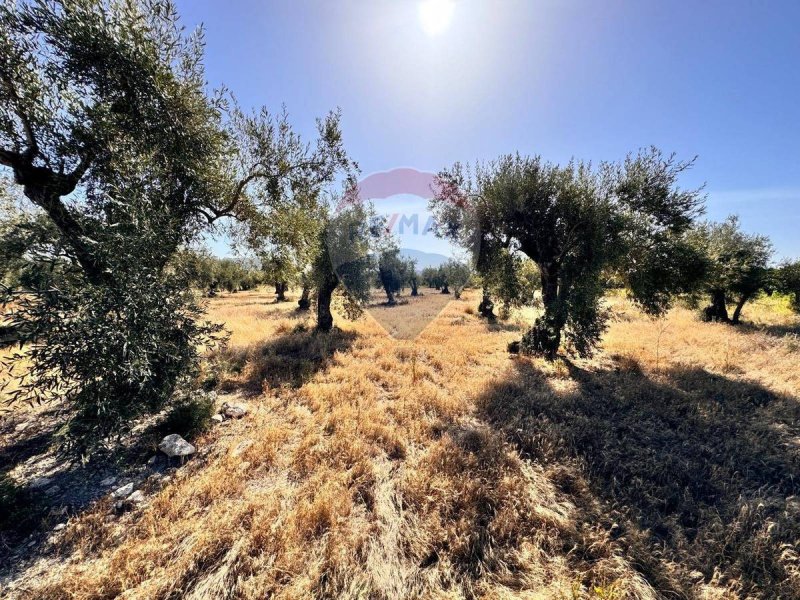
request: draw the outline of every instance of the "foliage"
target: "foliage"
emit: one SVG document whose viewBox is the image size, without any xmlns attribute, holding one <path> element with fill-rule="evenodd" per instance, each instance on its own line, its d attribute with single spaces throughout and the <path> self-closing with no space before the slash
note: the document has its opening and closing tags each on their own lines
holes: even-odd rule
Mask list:
<svg viewBox="0 0 800 600">
<path fill-rule="evenodd" d="M 339 289 L 343 312 L 350 318 L 357 318 L 361 313 L 361 305 L 368 302 L 374 279 L 374 263 L 371 253 L 374 243 L 382 231 L 382 226 L 375 218 L 371 208 L 357 202 L 341 205 L 338 211 L 326 217 L 318 242 L 319 251 L 315 258 L 312 269 L 312 278 L 317 294 L 317 331 L 329 331 L 334 324 L 330 308 L 334 293 Z"/>
<path fill-rule="evenodd" d="M 162 408 L 181 384 L 188 384 L 195 373 L 198 360 L 198 346 L 210 345 L 222 328 L 202 322 L 202 312 L 182 281 L 147 272 L 132 274 L 120 287 L 86 286 L 79 282 L 64 281 L 57 291 L 36 296 L 15 296 L 18 307 L 11 315 L 11 325 L 26 329 L 28 344 L 23 354 L 9 356 L 7 367 L 24 356 L 31 365 L 19 388 L 8 393 L 11 401 L 22 399 L 39 402 L 60 398 L 68 410 L 67 425 L 62 431 L 65 446 L 84 452 L 92 443 L 125 432 L 135 418 Z"/>
<path fill-rule="evenodd" d="M 527 158 L 512 154 L 470 171 L 459 163 L 439 174 L 436 195 L 430 204 L 438 223 L 437 234 L 449 238 L 475 253 L 479 274 L 491 278 L 494 264 L 520 252 L 535 262 L 538 267 L 545 311 L 522 340 L 524 349 L 553 359 L 560 346 L 563 333 L 576 355 L 587 356 L 597 344 L 608 319 L 602 304 L 602 273 L 610 268 L 620 273 L 634 299 L 647 311 L 656 314 L 667 309 L 672 296 L 693 286 L 697 276 L 691 269 L 694 255 L 683 237 L 702 208 L 702 197 L 697 190 L 683 191 L 676 186 L 677 177 L 693 163 L 674 160 L 653 149 L 627 158 L 622 164 L 602 163 L 598 168 L 576 161 L 560 166 L 544 162 L 540 157 Z"/>
<path fill-rule="evenodd" d="M 534 262 L 519 252 L 513 252 L 506 248 L 503 248 L 491 253 L 485 253 L 479 258 L 478 281 L 484 291 L 484 298 L 482 304 L 493 297 L 501 302 L 501 316 L 506 317 L 510 314 L 511 309 L 532 305 L 535 301 L 535 294 L 541 287 L 540 276 L 538 268 Z M 487 312 L 486 309 L 479 309 L 482 315 L 493 318 L 491 311 Z"/>
<path fill-rule="evenodd" d="M 443 279 L 441 270 L 437 267 L 430 266 L 422 269 L 420 275 L 420 279 L 425 286 L 439 290 L 442 287 Z"/>
<path fill-rule="evenodd" d="M 228 195 L 229 181 L 221 169 L 231 150 L 221 124 L 220 103 L 205 96 L 201 34 L 184 35 L 172 3 L 157 0 L 135 3 L 66 0 L 62 2 L 4 3 L 0 9 L 0 52 L 4 60 L 0 75 L 0 165 L 7 167 L 36 211 L 3 222 L 1 247 L 15 255 L 22 267 L 12 285 L 20 289 L 4 290 L 2 302 L 13 302 L 12 324 L 24 333 L 31 367 L 12 399 L 35 401 L 63 398 L 70 411 L 64 432 L 66 445 L 82 450 L 113 433 L 124 431 L 133 418 L 164 406 L 180 383 L 188 380 L 196 367 L 198 346 L 207 343 L 217 328 L 203 324 L 184 275 L 174 271 L 172 262 L 177 249 L 194 239 Z"/>
<path fill-rule="evenodd" d="M 445 287 L 451 287 L 455 298 L 460 299 L 463 290 L 469 282 L 472 274 L 471 268 L 464 262 L 453 259 L 452 258 L 439 267 L 441 275 Z"/>
<path fill-rule="evenodd" d="M 792 302 L 792 306 L 795 311 L 800 312 L 800 261 L 788 262 L 783 263 L 777 273 L 777 281 L 780 288 L 781 292 L 790 295 Z"/>
<path fill-rule="evenodd" d="M 264 275 L 261 264 L 256 260 L 241 258 L 220 258 L 213 256 L 205 249 L 183 249 L 176 254 L 172 261 L 173 268 L 185 276 L 190 286 L 212 295 L 219 290 L 232 292 L 252 289 L 264 282 Z"/>
<path fill-rule="evenodd" d="M 707 272 L 704 282 L 704 289 L 711 298 L 711 304 L 704 312 L 707 319 L 735 323 L 739 322 L 742 309 L 746 302 L 761 292 L 771 289 L 769 262 L 773 252 L 771 243 L 767 237 L 760 235 L 750 235 L 741 230 L 738 217 L 732 216 L 720 223 L 704 222 L 691 233 L 690 239 L 697 252 L 703 253 L 707 264 Z M 732 317 L 728 316 L 727 302 L 732 300 L 737 303 Z"/>
<path fill-rule="evenodd" d="M 377 258 L 377 274 L 378 284 L 382 287 L 386 294 L 388 304 L 392 305 L 396 303 L 395 297 L 405 286 L 408 281 L 408 261 L 404 260 L 400 255 L 400 250 L 396 243 L 389 243 L 384 248 L 380 249 Z"/>
<path fill-rule="evenodd" d="M 176 402 L 161 425 L 161 429 L 168 434 L 176 433 L 188 439 L 193 438 L 209 429 L 211 425 L 211 418 L 216 412 L 216 395 L 212 393 L 196 392 L 190 394 Z"/>
</svg>

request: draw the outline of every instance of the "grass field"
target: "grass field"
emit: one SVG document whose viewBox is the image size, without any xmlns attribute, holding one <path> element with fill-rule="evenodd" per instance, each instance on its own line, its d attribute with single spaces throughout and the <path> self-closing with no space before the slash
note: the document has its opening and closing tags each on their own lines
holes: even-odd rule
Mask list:
<svg viewBox="0 0 800 600">
<path fill-rule="evenodd" d="M 745 327 L 700 323 L 692 312 L 678 308 L 662 321 L 651 321 L 621 298 L 611 298 L 617 317 L 604 339 L 603 351 L 592 360 L 547 362 L 508 354 L 506 344 L 519 337 L 533 313 L 490 325 L 473 315 L 478 293 L 469 290 L 459 302 L 432 292 L 401 307 L 376 307 L 372 314 L 352 323 L 337 318 L 340 329 L 325 337 L 312 334 L 313 316 L 295 312 L 295 303 L 273 304 L 269 293 L 240 293 L 211 300 L 210 314 L 232 332 L 227 347 L 216 352 L 205 375 L 218 380 L 219 400 L 247 402 L 248 417 L 216 426 L 195 441 L 200 451 L 163 484 L 147 488 L 147 502 L 119 515 L 106 497 L 72 513 L 67 525 L 5 579 L 6 596 L 22 598 L 670 598 L 799 598 L 800 586 L 800 322 L 778 301 L 766 300 L 748 307 Z M 438 315 L 426 328 L 419 314 Z"/>
</svg>

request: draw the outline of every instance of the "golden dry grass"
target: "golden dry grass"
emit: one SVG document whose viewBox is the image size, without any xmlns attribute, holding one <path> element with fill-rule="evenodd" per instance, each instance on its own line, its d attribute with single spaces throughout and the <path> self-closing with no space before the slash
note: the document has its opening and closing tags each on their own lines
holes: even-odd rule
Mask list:
<svg viewBox="0 0 800 600">
<path fill-rule="evenodd" d="M 385 294 L 378 290 L 374 291 L 372 301 L 369 305 L 369 315 L 388 333 L 397 339 L 414 339 L 437 317 L 453 297 L 452 295 L 445 295 L 432 288 L 420 289 L 421 296 L 413 297 L 407 294 L 398 299 L 398 304 L 394 306 L 387 306 Z"/>
<path fill-rule="evenodd" d="M 739 328 L 698 322 L 690 311 L 675 309 L 663 323 L 648 321 L 623 300 L 613 300 L 618 318 L 606 336 L 604 351 L 591 361 L 544 361 L 510 356 L 505 349 L 531 315 L 521 314 L 508 323 L 488 325 L 474 316 L 475 292 L 449 304 L 416 340 L 391 338 L 371 317 L 354 322 L 337 319 L 340 329 L 325 337 L 311 334 L 309 317 L 294 312 L 294 303 L 272 304 L 268 294 L 242 293 L 212 300 L 210 313 L 232 331 L 228 347 L 212 361 L 226 394 L 245 397 L 253 410 L 246 419 L 221 425 L 197 441 L 201 451 L 141 508 L 117 517 L 103 501 L 71 519 L 57 544 L 58 552 L 21 572 L 7 594 L 23 598 L 659 598 L 798 597 L 800 588 L 800 410 L 798 392 L 796 318 L 764 304 L 747 313 L 763 327 Z"/>
</svg>

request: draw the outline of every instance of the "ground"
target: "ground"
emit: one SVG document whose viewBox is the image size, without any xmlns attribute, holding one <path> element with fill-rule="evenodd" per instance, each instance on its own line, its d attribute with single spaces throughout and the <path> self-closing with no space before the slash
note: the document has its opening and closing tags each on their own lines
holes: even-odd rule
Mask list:
<svg viewBox="0 0 800 600">
<path fill-rule="evenodd" d="M 15 598 L 665 598 L 800 598 L 800 344 L 798 319 L 777 301 L 764 300 L 745 313 L 751 324 L 739 327 L 700 322 L 691 310 L 675 309 L 662 321 L 649 320 L 622 298 L 610 297 L 616 317 L 596 358 L 548 362 L 508 354 L 506 348 L 533 318 L 528 310 L 491 326 L 477 317 L 478 292 L 469 290 L 459 302 L 424 289 L 425 295 L 405 306 L 376 308 L 377 319 L 337 320 L 339 328 L 329 335 L 313 335 L 311 315 L 296 312 L 294 303 L 273 304 L 271 294 L 256 292 L 227 295 L 211 301 L 210 314 L 232 331 L 228 346 L 211 357 L 204 380 L 217 385 L 218 400 L 246 404 L 250 410 L 245 419 L 226 421 L 194 439 L 199 452 L 184 464 L 146 463 L 154 448 L 133 443 L 114 472 L 115 483 L 106 490 L 90 467 L 38 468 L 47 454 L 47 409 L 13 411 L 0 423 L 2 472 L 28 492 L 35 477 L 91 482 L 90 493 L 68 501 L 62 512 L 63 488 L 49 494 L 31 490 L 50 512 L 34 531 L 7 554 L 0 596 Z M 130 480 L 145 492 L 145 502 L 117 507 L 107 491 Z M 438 315 L 416 338 L 399 316 L 414 307 Z"/>
</svg>

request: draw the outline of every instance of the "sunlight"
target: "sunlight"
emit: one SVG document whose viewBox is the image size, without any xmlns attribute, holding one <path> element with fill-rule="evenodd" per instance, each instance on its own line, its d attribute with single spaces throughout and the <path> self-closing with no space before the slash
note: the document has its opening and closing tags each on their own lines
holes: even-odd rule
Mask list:
<svg viewBox="0 0 800 600">
<path fill-rule="evenodd" d="M 439 35 L 447 29 L 451 21 L 455 4 L 453 0 L 425 0 L 419 4 L 419 16 L 422 27 L 426 34 L 433 36 Z"/>
</svg>

